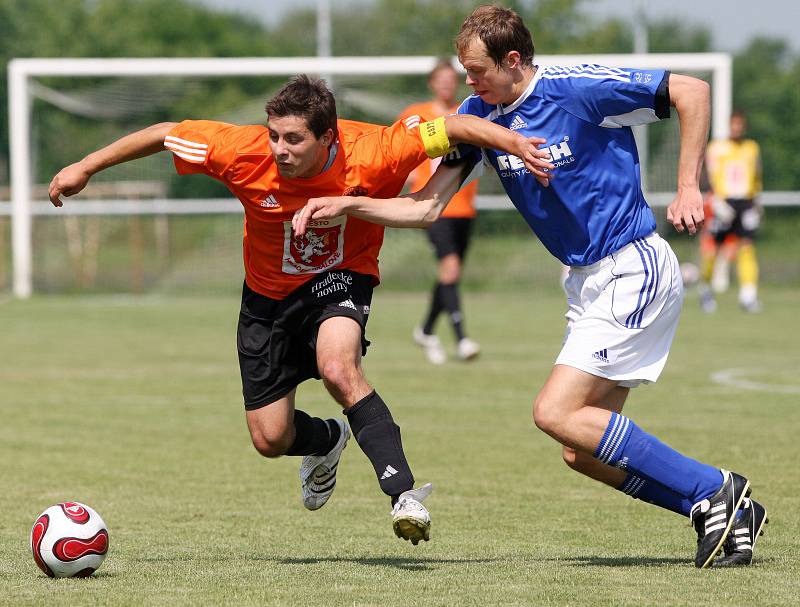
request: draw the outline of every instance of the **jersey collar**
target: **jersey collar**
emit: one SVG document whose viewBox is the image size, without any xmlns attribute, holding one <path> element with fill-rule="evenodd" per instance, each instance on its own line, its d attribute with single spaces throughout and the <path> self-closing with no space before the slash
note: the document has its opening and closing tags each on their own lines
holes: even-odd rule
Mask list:
<svg viewBox="0 0 800 607">
<path fill-rule="evenodd" d="M 331 146 L 329 149 L 329 155 L 328 159 L 321 172 L 322 174 L 326 171 L 332 166 L 337 155 L 338 151 L 339 144 L 337 139 Z"/>
<path fill-rule="evenodd" d="M 542 70 L 538 65 L 534 65 L 535 72 L 525 90 L 514 102 L 509 105 L 498 104 L 496 110 L 498 115 L 503 115 L 511 112 L 517 109 L 530 95 L 541 77 Z"/>
</svg>

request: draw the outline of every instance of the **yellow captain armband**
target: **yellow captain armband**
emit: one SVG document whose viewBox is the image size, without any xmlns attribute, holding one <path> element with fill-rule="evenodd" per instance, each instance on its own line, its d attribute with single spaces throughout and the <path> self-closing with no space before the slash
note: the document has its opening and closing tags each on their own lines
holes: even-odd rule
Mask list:
<svg viewBox="0 0 800 607">
<path fill-rule="evenodd" d="M 454 150 L 455 146 L 450 143 L 446 130 L 444 117 L 439 117 L 433 120 L 421 123 L 419 126 L 420 135 L 427 155 L 431 158 L 436 158 L 444 155 Z"/>
</svg>

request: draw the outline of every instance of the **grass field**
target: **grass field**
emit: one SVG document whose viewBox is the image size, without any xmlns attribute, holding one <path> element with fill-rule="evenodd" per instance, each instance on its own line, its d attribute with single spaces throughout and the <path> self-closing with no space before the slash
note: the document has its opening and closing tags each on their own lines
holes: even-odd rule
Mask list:
<svg viewBox="0 0 800 607">
<path fill-rule="evenodd" d="M 559 448 L 530 423 L 530 404 L 557 354 L 563 329 L 561 293 L 556 290 L 466 296 L 468 326 L 485 350 L 476 363 L 428 367 L 408 337 L 424 306 L 424 296 L 377 291 L 369 331 L 373 344 L 366 362 L 367 374 L 392 408 L 418 482 L 432 481 L 436 488 L 428 503 L 433 519 L 432 541 L 415 547 L 392 536 L 388 500 L 379 491 L 370 465 L 353 441 L 344 453 L 336 493 L 325 509 L 312 513 L 302 509 L 295 458 L 266 461 L 252 450 L 244 423 L 234 340 L 237 298 L 182 298 L 46 297 L 0 304 L 0 473 L 3 513 L 0 519 L 0 604 L 5 605 L 483 605 L 797 605 L 800 601 L 798 466 L 800 290 L 774 287 L 763 292 L 765 313 L 746 317 L 736 308 L 734 295 L 722 299 L 717 315 L 705 317 L 689 299 L 669 364 L 659 384 L 634 390 L 625 412 L 642 426 L 689 455 L 748 475 L 771 517 L 754 566 L 745 569 L 698 571 L 692 565 L 695 537 L 686 520 L 581 478 L 561 464 Z M 111 550 L 103 567 L 89 580 L 49 580 L 33 565 L 27 535 L 38 512 L 64 499 L 84 501 L 101 512 L 110 528 Z M 307 411 L 329 417 L 337 412 L 316 381 L 302 386 L 298 400 Z M 725 371 L 739 383 L 714 383 L 712 374 Z"/>
</svg>

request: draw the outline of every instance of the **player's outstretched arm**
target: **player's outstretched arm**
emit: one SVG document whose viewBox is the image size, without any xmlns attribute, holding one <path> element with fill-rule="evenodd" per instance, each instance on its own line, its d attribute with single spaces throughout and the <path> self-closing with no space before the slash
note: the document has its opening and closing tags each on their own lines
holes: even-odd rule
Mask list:
<svg viewBox="0 0 800 607">
<path fill-rule="evenodd" d="M 678 189 L 676 197 L 667 209 L 667 219 L 680 232 L 685 230 L 694 235 L 702 226 L 704 220 L 703 199 L 699 188 L 700 176 L 710 122 L 710 87 L 706 82 L 689 76 L 670 74 L 669 80 L 670 103 L 678 111 L 680 127 L 680 150 L 678 172 Z"/>
<path fill-rule="evenodd" d="M 467 166 L 452 166 L 440 165 L 424 187 L 417 192 L 390 199 L 379 199 L 361 196 L 322 197 L 309 199 L 308 203 L 295 213 L 292 222 L 295 235 L 303 236 L 310 220 L 327 219 L 343 215 L 350 215 L 370 222 L 392 227 L 425 227 L 434 222 L 464 181 Z"/>
<path fill-rule="evenodd" d="M 61 207 L 63 203 L 61 196 L 71 196 L 81 191 L 87 184 L 92 175 L 109 167 L 138 158 L 151 155 L 160 151 L 164 150 L 164 138 L 177 123 L 159 123 L 125 136 L 105 147 L 88 155 L 80 161 L 64 168 L 52 179 L 49 188 L 49 198 L 54 206 Z"/>
<path fill-rule="evenodd" d="M 474 145 L 479 147 L 497 149 L 520 158 L 528 169 L 542 185 L 547 186 L 552 175 L 551 171 L 556 167 L 550 162 L 549 150 L 538 148 L 547 141 L 538 137 L 526 137 L 516 132 L 484 119 L 466 114 L 455 114 L 444 117 L 448 140 L 453 144 L 462 143 Z"/>
</svg>

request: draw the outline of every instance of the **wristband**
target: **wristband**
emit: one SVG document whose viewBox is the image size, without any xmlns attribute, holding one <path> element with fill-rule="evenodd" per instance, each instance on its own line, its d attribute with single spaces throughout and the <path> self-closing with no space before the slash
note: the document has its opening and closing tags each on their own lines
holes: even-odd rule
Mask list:
<svg viewBox="0 0 800 607">
<path fill-rule="evenodd" d="M 437 158 L 452 151 L 456 148 L 450 142 L 446 130 L 444 117 L 439 117 L 431 121 L 424 122 L 419 125 L 420 135 L 427 155 L 431 158 Z"/>
</svg>

